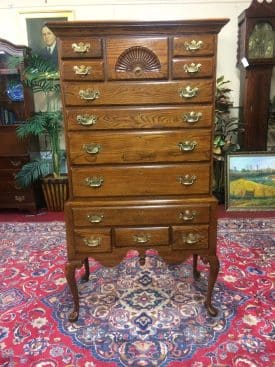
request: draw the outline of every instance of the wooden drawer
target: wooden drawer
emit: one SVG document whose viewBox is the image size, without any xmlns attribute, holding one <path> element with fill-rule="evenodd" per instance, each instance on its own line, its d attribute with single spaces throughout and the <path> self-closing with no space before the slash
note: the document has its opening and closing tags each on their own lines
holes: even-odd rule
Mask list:
<svg viewBox="0 0 275 367">
<path fill-rule="evenodd" d="M 99 228 L 97 229 L 79 229 L 74 231 L 74 241 L 73 241 L 76 253 L 90 253 L 107 252 L 111 252 L 111 228 Z"/>
<path fill-rule="evenodd" d="M 191 250 L 208 248 L 209 226 L 207 225 L 199 225 L 195 226 L 172 226 L 172 248 L 176 250 L 185 249 Z"/>
<path fill-rule="evenodd" d="M 199 55 L 213 55 L 215 50 L 216 36 L 212 35 L 207 35 L 197 34 L 199 35 L 193 34 L 195 35 L 189 35 L 174 37 L 173 42 L 173 56 L 191 56 L 193 57 Z"/>
<path fill-rule="evenodd" d="M 70 150 L 69 156 L 72 164 L 76 164 L 131 163 L 169 162 L 206 161 L 210 160 L 211 140 L 211 134 L 210 130 L 182 130 L 178 131 L 156 131 L 124 132 L 123 134 L 120 132 L 74 132 L 68 134 Z"/>
<path fill-rule="evenodd" d="M 133 166 L 128 165 L 120 166 L 115 166 L 72 168 L 72 183 L 73 195 L 76 197 L 100 197 L 144 195 L 146 196 L 155 195 L 175 195 L 210 194 L 210 165 L 207 163 L 188 164 L 161 165 Z"/>
<path fill-rule="evenodd" d="M 65 112 L 67 125 L 69 130 L 94 130 L 98 129 L 102 130 L 127 129 L 149 129 L 172 128 L 199 128 L 212 126 L 212 105 L 200 106 L 195 106 L 169 107 L 161 107 L 161 106 L 149 108 L 121 108 L 117 107 L 103 108 L 68 108 Z"/>
<path fill-rule="evenodd" d="M 4 191 L 5 192 L 16 192 L 23 189 L 16 183 L 15 178 L 15 177 L 19 170 L 7 170 L 3 169 L 5 170 L 0 170 L 0 192 Z"/>
<path fill-rule="evenodd" d="M 79 106 L 102 105 L 127 105 L 132 104 L 136 105 L 157 104 L 177 104 L 192 103 L 196 102 L 201 103 L 211 103 L 213 98 L 213 80 L 191 79 L 187 81 L 177 82 L 155 82 L 150 84 L 143 82 L 138 83 L 130 82 L 124 83 L 120 82 L 106 83 L 105 84 L 95 83 L 90 84 L 78 82 L 72 83 L 67 82 L 63 83 L 63 92 L 66 106 Z"/>
<path fill-rule="evenodd" d="M 71 60 L 61 61 L 61 74 L 63 80 L 82 81 L 100 81 L 104 80 L 104 64 L 102 60 L 91 60 L 93 61 L 87 60 L 77 59 L 72 61 Z"/>
<path fill-rule="evenodd" d="M 169 223 L 175 224 L 192 223 L 208 223 L 210 214 L 210 205 L 187 204 L 185 205 L 164 205 L 166 206 L 154 205 L 118 206 L 113 207 L 107 206 L 99 206 L 99 207 L 87 205 L 81 202 L 80 206 L 73 205 L 72 210 L 72 214 L 75 227 L 92 226 L 115 226 L 122 225 L 126 226 L 139 224 L 140 225 L 166 225 Z"/>
<path fill-rule="evenodd" d="M 9 206 L 7 207 L 9 207 L 14 204 L 26 203 L 31 202 L 33 203 L 34 199 L 34 195 L 32 190 L 31 189 L 27 189 L 25 190 L 19 190 L 17 191 L 13 190 L 6 192 L 8 191 L 1 191 L 0 196 L 0 201 L 1 205 L 6 202 Z"/>
<path fill-rule="evenodd" d="M 6 157 L 0 157 L 0 169 L 19 169 L 30 160 L 28 156 L 8 156 Z"/>
<path fill-rule="evenodd" d="M 102 41 L 100 38 L 82 37 L 73 37 L 69 39 L 60 39 L 59 50 L 61 58 L 76 58 L 80 59 L 85 58 L 98 58 L 102 57 Z"/>
<path fill-rule="evenodd" d="M 108 80 L 139 79 L 163 79 L 168 77 L 168 41 L 167 37 L 149 38 L 140 37 L 140 38 L 133 37 L 129 38 L 123 38 L 107 39 L 106 43 L 108 60 L 107 63 Z"/>
<path fill-rule="evenodd" d="M 213 76 L 214 70 L 214 63 L 213 58 L 186 58 L 174 59 L 172 62 L 172 79 L 184 79 L 198 77 L 209 77 Z"/>
<path fill-rule="evenodd" d="M 145 247 L 152 246 L 169 246 L 169 227 L 146 227 L 140 228 L 115 228 L 114 233 L 115 231 L 115 247 L 138 247 L 147 246 Z"/>
</svg>

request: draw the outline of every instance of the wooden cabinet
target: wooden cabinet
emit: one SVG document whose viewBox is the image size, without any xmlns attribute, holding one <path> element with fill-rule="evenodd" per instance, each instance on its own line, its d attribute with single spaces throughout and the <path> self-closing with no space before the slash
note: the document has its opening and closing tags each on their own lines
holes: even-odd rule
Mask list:
<svg viewBox="0 0 275 367">
<path fill-rule="evenodd" d="M 240 105 L 243 110 L 244 131 L 242 144 L 243 149 L 253 151 L 266 150 L 267 144 L 268 125 L 272 71 L 275 64 L 275 11 L 274 2 L 252 0 L 250 6 L 241 13 L 238 18 L 238 45 L 237 64 L 240 70 Z"/>
<path fill-rule="evenodd" d="M 22 84 L 22 75 L 24 67 L 24 59 L 28 51 L 27 47 L 14 45 L 6 40 L 0 39 L 0 142 L 0 179 L 1 183 L 0 198 L 0 208 L 11 208 L 26 209 L 32 211 L 36 211 L 36 205 L 34 191 L 32 187 L 23 190 L 15 181 L 15 176 L 22 166 L 29 161 L 29 140 L 22 140 L 17 137 L 16 132 L 17 126 L 28 118 L 33 110 L 33 100 L 31 92 Z"/>
<path fill-rule="evenodd" d="M 212 291 L 218 273 L 219 263 L 216 251 L 216 201 L 212 194 L 212 152 L 217 34 L 227 20 L 212 20 L 159 22 L 82 22 L 48 23 L 58 37 L 67 149 L 70 197 L 65 209 L 68 249 L 68 261 L 66 265 L 66 275 L 74 300 L 74 310 L 69 316 L 70 321 L 77 320 L 79 313 L 79 300 L 74 270 L 84 264 L 86 270 L 85 279 L 89 277 L 88 257 L 92 257 L 108 267 L 119 263 L 129 248 L 139 251 L 142 260 L 148 248 L 154 248 L 170 263 L 180 262 L 193 255 L 194 263 L 194 276 L 199 275 L 196 270 L 197 256 L 205 258 L 210 265 L 208 290 L 205 303 L 210 314 L 215 315 L 217 311 L 211 304 Z"/>
</svg>

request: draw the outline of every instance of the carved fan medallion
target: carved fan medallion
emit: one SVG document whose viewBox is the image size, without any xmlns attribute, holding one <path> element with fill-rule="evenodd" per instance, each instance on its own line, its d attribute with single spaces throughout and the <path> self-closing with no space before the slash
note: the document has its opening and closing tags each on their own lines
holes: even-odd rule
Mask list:
<svg viewBox="0 0 275 367">
<path fill-rule="evenodd" d="M 134 73 L 137 75 L 143 72 L 155 71 L 160 70 L 161 66 L 160 62 L 157 56 L 152 51 L 147 48 L 140 46 L 135 46 L 125 50 L 121 55 L 120 55 L 118 59 L 115 67 L 116 71 L 129 72 L 129 71 Z"/>
</svg>

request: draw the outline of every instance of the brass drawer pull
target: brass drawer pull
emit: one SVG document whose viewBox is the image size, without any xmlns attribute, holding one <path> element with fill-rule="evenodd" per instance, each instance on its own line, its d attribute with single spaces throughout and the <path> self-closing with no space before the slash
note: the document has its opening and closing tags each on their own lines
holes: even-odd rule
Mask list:
<svg viewBox="0 0 275 367">
<path fill-rule="evenodd" d="M 102 240 L 101 237 L 91 237 L 89 238 L 84 238 L 83 240 L 85 244 L 89 247 L 96 247 L 100 246 Z"/>
<path fill-rule="evenodd" d="M 189 99 L 194 97 L 197 96 L 199 89 L 198 87 L 192 87 L 189 85 L 187 86 L 182 88 L 179 92 L 179 96 L 182 98 L 187 98 Z"/>
<path fill-rule="evenodd" d="M 87 89 L 85 90 L 80 90 L 79 93 L 80 98 L 86 100 L 92 101 L 98 98 L 99 98 L 100 94 L 101 93 L 97 90 Z"/>
<path fill-rule="evenodd" d="M 25 196 L 23 195 L 21 196 L 14 196 L 14 200 L 18 202 L 22 202 L 25 201 Z"/>
<path fill-rule="evenodd" d="M 200 41 L 193 40 L 189 42 L 187 41 L 184 42 L 185 49 L 188 51 L 194 52 L 201 49 L 203 46 L 203 41 L 199 40 Z"/>
<path fill-rule="evenodd" d="M 96 144 L 90 143 L 92 144 L 83 144 L 83 148 L 86 153 L 90 154 L 95 155 L 99 153 L 101 149 L 101 145 L 100 144 Z"/>
<path fill-rule="evenodd" d="M 83 126 L 86 126 L 95 125 L 97 121 L 97 117 L 94 115 L 90 115 L 86 114 L 84 115 L 77 115 L 76 119 L 79 124 Z"/>
<path fill-rule="evenodd" d="M 15 167 L 17 167 L 21 165 L 21 161 L 19 160 L 20 161 L 16 161 L 10 160 L 11 165 Z"/>
<path fill-rule="evenodd" d="M 185 211 L 180 213 L 179 215 L 179 219 L 185 221 L 191 221 L 195 219 L 197 215 L 197 213 L 194 209 L 193 211 L 186 209 Z"/>
<path fill-rule="evenodd" d="M 85 53 L 89 51 L 90 49 L 90 43 L 78 42 L 80 43 L 73 43 L 72 45 L 72 49 L 75 51 L 73 52 L 80 53 Z"/>
<path fill-rule="evenodd" d="M 187 174 L 184 176 L 182 176 L 178 177 L 178 182 L 183 185 L 186 186 L 190 186 L 194 184 L 196 180 L 197 179 L 195 175 L 191 175 Z"/>
<path fill-rule="evenodd" d="M 102 221 L 104 217 L 104 216 L 105 215 L 101 214 L 96 215 L 98 214 L 91 215 L 93 214 L 89 214 L 88 213 L 87 218 L 89 221 L 89 222 L 94 223 L 98 223 L 102 222 Z"/>
<path fill-rule="evenodd" d="M 189 152 L 194 150 L 197 144 L 197 142 L 195 141 L 183 141 L 185 142 L 180 142 L 178 145 L 180 149 L 180 151 L 185 152 Z"/>
<path fill-rule="evenodd" d="M 150 241 L 151 237 L 150 235 L 146 234 L 142 234 L 138 235 L 134 235 L 133 238 L 134 242 L 141 244 L 144 244 Z"/>
<path fill-rule="evenodd" d="M 183 68 L 186 73 L 190 74 L 194 74 L 199 72 L 201 68 L 202 64 L 198 63 L 199 64 L 192 63 L 191 64 L 187 65 L 189 64 L 184 64 Z"/>
<path fill-rule="evenodd" d="M 93 176 L 95 177 L 87 177 L 85 180 L 85 184 L 86 182 L 87 186 L 94 188 L 98 188 L 101 187 L 104 181 L 103 177 L 99 177 Z"/>
<path fill-rule="evenodd" d="M 91 73 L 91 69 L 93 69 L 89 66 L 82 65 L 78 66 L 76 64 L 73 68 L 74 71 L 76 75 L 86 76 L 87 75 Z"/>
<path fill-rule="evenodd" d="M 199 242 L 201 238 L 200 234 L 196 233 L 187 233 L 189 234 L 185 234 L 182 236 L 182 240 L 185 241 L 183 242 L 189 245 L 193 245 L 198 243 Z"/>
<path fill-rule="evenodd" d="M 202 116 L 202 113 L 201 112 L 197 112 L 191 111 L 191 112 L 184 114 L 182 118 L 183 118 L 183 120 L 189 124 L 194 124 L 198 122 Z"/>
</svg>

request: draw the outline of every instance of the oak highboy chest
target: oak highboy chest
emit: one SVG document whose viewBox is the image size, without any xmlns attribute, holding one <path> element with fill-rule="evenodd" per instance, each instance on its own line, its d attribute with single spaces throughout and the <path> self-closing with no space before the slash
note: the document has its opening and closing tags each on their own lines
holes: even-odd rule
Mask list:
<svg viewBox="0 0 275 367">
<path fill-rule="evenodd" d="M 219 262 L 216 253 L 216 201 L 212 196 L 212 136 L 213 130 L 217 35 L 227 19 L 139 22 L 53 22 L 48 25 L 57 34 L 59 45 L 59 64 L 61 75 L 63 104 L 64 108 L 70 196 L 65 209 L 68 249 L 68 261 L 66 265 L 66 275 L 74 300 L 74 308 L 68 319 L 75 321 L 79 315 L 79 297 L 74 271 L 84 264 L 86 281 L 89 276 L 88 258 L 92 257 L 104 265 L 111 266 L 118 264 L 130 248 L 139 251 L 142 260 L 147 249 L 154 248 L 169 263 L 181 262 L 193 254 L 194 277 L 198 279 L 197 256 L 204 258 L 210 265 L 208 288 L 205 304 L 210 314 L 215 315 L 217 311 L 211 304 L 212 291 L 218 274 Z"/>
</svg>

